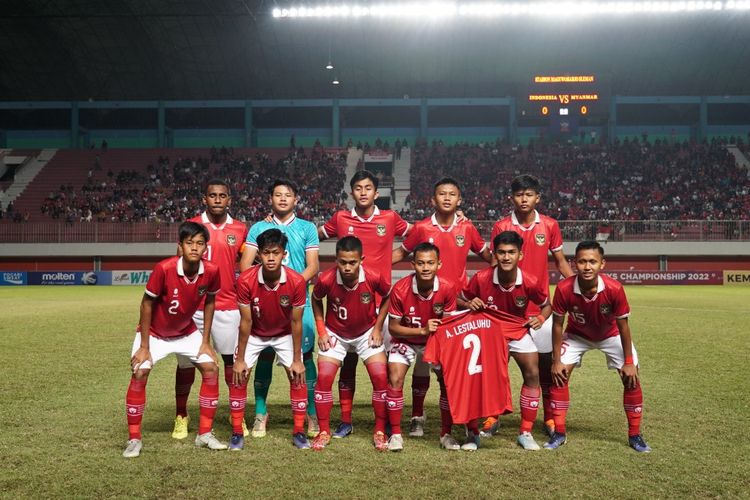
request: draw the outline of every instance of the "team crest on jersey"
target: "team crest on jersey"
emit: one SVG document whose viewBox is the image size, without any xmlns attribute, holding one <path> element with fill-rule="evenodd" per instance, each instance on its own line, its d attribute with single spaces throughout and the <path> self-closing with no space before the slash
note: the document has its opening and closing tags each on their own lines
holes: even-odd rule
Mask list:
<svg viewBox="0 0 750 500">
<path fill-rule="evenodd" d="M 226 236 L 226 240 L 229 246 L 234 246 L 236 245 L 236 239 L 235 235 L 231 234 L 229 234 Z"/>
<path fill-rule="evenodd" d="M 279 301 L 280 299 L 280 305 L 283 307 L 288 307 L 290 304 L 290 299 L 289 295 L 281 295 Z"/>
<path fill-rule="evenodd" d="M 382 224 L 378 224 L 376 227 L 376 231 L 378 236 L 385 236 L 386 234 L 386 226 Z"/>
<path fill-rule="evenodd" d="M 338 306 L 341 302 L 341 299 L 339 297 L 335 297 L 334 300 L 334 301 Z"/>
<path fill-rule="evenodd" d="M 203 296 L 206 294 L 208 287 L 206 286 L 202 286 L 198 287 L 198 294 L 199 296 Z"/>
<path fill-rule="evenodd" d="M 612 313 L 612 306 L 609 304 L 604 303 L 606 304 L 600 304 L 600 311 L 603 315 L 607 315 Z"/>
<path fill-rule="evenodd" d="M 360 294 L 360 299 L 363 304 L 369 304 L 372 300 L 372 295 L 368 292 L 364 292 Z"/>
<path fill-rule="evenodd" d="M 546 237 L 545 234 L 541 233 L 535 235 L 535 241 L 537 245 L 542 246 L 544 245 L 546 241 Z"/>
<path fill-rule="evenodd" d="M 349 226 L 348 230 L 348 234 L 350 234 L 350 235 L 354 233 L 354 228 L 351 226 Z"/>
<path fill-rule="evenodd" d="M 525 296 L 519 295 L 514 298 L 515 305 L 520 308 L 522 308 L 526 306 L 528 302 L 528 298 Z"/>
<path fill-rule="evenodd" d="M 462 247 L 465 245 L 465 237 L 462 235 L 456 235 L 456 238 L 455 236 L 457 246 Z"/>
<path fill-rule="evenodd" d="M 444 310 L 444 304 L 442 303 L 434 303 L 433 306 L 433 311 L 436 315 L 440 315 L 443 314 Z"/>
</svg>

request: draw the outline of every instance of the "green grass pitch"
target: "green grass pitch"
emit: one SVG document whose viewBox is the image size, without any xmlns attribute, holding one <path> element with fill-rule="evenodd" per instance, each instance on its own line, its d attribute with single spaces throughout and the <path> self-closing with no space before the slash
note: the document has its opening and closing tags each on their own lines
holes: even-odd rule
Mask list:
<svg viewBox="0 0 750 500">
<path fill-rule="evenodd" d="M 589 353 L 572 380 L 567 445 L 556 451 L 523 452 L 514 442 L 519 420 L 518 413 L 503 418 L 501 434 L 485 440 L 477 453 L 441 451 L 438 447 L 437 385 L 434 379 L 428 397 L 426 438 L 406 440 L 404 453 L 376 453 L 371 446 L 372 419 L 369 384 L 365 372 L 360 369 L 354 416 L 355 434 L 320 453 L 296 451 L 290 443 L 291 418 L 287 383 L 280 368 L 275 371 L 270 398 L 270 433 L 263 439 L 248 438 L 244 452 L 213 452 L 193 447 L 192 438 L 182 441 L 172 440 L 174 359 L 159 362 L 150 379 L 144 424 L 144 451 L 139 459 L 126 460 L 120 456 L 127 438 L 123 400 L 129 376 L 129 355 L 142 289 L 134 287 L 0 287 L 2 368 L 0 379 L 0 496 L 5 497 L 357 497 L 603 497 L 626 498 L 667 497 L 748 497 L 750 484 L 750 441 L 744 433 L 750 428 L 747 367 L 750 342 L 750 288 L 712 287 L 627 287 L 632 310 L 631 325 L 641 361 L 645 400 L 643 431 L 654 453 L 640 456 L 627 447 L 621 385 L 615 373 L 607 371 L 602 354 Z M 215 426 L 217 435 L 225 441 L 229 436 L 226 386 L 222 384 L 220 405 Z M 191 432 L 196 431 L 198 382 L 190 397 Z M 514 365 L 510 372 L 515 393 L 520 385 L 520 374 Z M 253 413 L 251 389 L 248 419 Z M 535 427 L 538 442 L 543 434 Z"/>
</svg>

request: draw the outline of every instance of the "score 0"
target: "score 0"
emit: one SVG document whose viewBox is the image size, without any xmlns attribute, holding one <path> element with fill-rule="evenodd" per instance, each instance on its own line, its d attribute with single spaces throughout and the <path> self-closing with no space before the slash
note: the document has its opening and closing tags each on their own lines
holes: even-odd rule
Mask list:
<svg viewBox="0 0 750 500">
<path fill-rule="evenodd" d="M 542 115 L 547 116 L 549 114 L 549 110 L 547 106 L 543 106 L 541 109 L 541 111 Z"/>
<path fill-rule="evenodd" d="M 580 111 L 581 115 L 586 115 L 588 113 L 588 109 L 587 106 L 583 105 L 582 107 L 581 105 Z"/>
</svg>

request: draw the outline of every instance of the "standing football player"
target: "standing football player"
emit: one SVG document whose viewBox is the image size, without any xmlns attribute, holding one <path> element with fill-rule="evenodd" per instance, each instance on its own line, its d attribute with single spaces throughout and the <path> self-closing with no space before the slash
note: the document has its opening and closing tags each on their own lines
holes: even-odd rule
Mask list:
<svg viewBox="0 0 750 500">
<path fill-rule="evenodd" d="M 202 214 L 189 220 L 206 226 L 211 238 L 203 258 L 219 267 L 223 287 L 215 299 L 215 311 L 210 333 L 215 350 L 221 355 L 224 365 L 224 379 L 229 388 L 232 384 L 232 371 L 233 357 L 237 342 L 240 317 L 236 297 L 236 273 L 237 261 L 247 234 L 246 226 L 229 215 L 228 210 L 232 201 L 230 187 L 223 179 L 211 179 L 207 183 L 203 198 L 205 210 Z M 185 358 L 178 357 L 175 381 L 176 414 L 172 438 L 183 439 L 187 437 L 189 418 L 187 410 L 187 402 L 195 376 L 195 367 Z M 203 305 L 200 305 L 193 318 L 199 330 L 203 332 L 204 318 Z M 243 428 L 247 433 L 247 428 L 243 420 Z"/>
<path fill-rule="evenodd" d="M 315 391 L 315 399 L 321 432 L 313 440 L 313 449 L 321 450 L 329 444 L 331 438 L 330 429 L 330 414 L 333 403 L 331 388 L 337 372 L 347 354 L 351 352 L 363 360 L 373 386 L 372 403 L 375 415 L 375 427 L 372 442 L 378 451 L 386 450 L 388 446 L 385 434 L 387 417 L 386 396 L 388 375 L 386 357 L 383 345 L 383 327 L 387 313 L 390 284 L 385 278 L 361 265 L 363 258 L 361 241 L 352 235 L 339 240 L 336 245 L 336 266 L 321 274 L 313 290 L 312 298 L 318 336 L 318 379 Z M 382 297 L 380 312 L 375 311 L 377 296 Z M 325 314 L 323 304 L 323 298 L 327 299 Z"/>
<path fill-rule="evenodd" d="M 556 267 L 563 277 L 568 277 L 573 274 L 563 252 L 563 242 L 561 232 L 557 221 L 538 212 L 536 208 L 541 199 L 541 185 L 538 179 L 530 175 L 520 175 L 512 180 L 510 198 L 514 208 L 511 214 L 495 223 L 491 235 L 491 242 L 500 233 L 508 230 L 517 232 L 523 239 L 524 258 L 518 265 L 526 275 L 533 276 L 544 288 L 549 289 L 548 252 L 552 254 Z M 554 422 L 551 411 L 550 400 L 552 349 L 551 335 L 552 321 L 549 317 L 541 328 L 530 332 L 539 353 L 539 372 L 544 412 L 544 429 L 549 437 L 554 431 Z M 494 433 L 499 422 L 494 418 L 487 418 L 482 429 L 484 435 Z M 541 311 L 532 303 L 527 314 L 537 316 Z"/>
<path fill-rule="evenodd" d="M 643 406 L 643 397 L 639 377 L 638 356 L 633 342 L 628 320 L 630 309 L 623 287 L 619 282 L 600 272 L 605 268 L 604 250 L 597 241 L 583 241 L 577 245 L 574 260 L 577 274 L 558 283 L 553 300 L 553 359 L 552 374 L 554 385 L 551 393 L 556 431 L 543 447 L 554 450 L 567 442 L 566 417 L 570 402 L 569 381 L 575 367 L 580 366 L 583 355 L 590 350 L 601 350 L 606 356 L 608 368 L 617 370 L 624 386 L 623 404 L 628 423 L 628 434 L 629 446 L 638 452 L 651 452 L 650 448 L 643 439 L 640 428 Z M 566 313 L 568 320 L 564 332 L 563 327 Z"/>
<path fill-rule="evenodd" d="M 133 344 L 130 363 L 132 374 L 126 396 L 126 411 L 129 434 L 129 440 L 123 454 L 126 459 L 140 456 L 142 448 L 141 424 L 146 401 L 146 386 L 151 369 L 160 360 L 172 353 L 190 360 L 201 372 L 202 380 L 200 391 L 200 417 L 199 430 L 195 442 L 196 446 L 222 451 L 228 447 L 217 440 L 212 431 L 212 426 L 218 402 L 219 391 L 217 358 L 210 341 L 210 333 L 214 315 L 215 299 L 221 288 L 220 270 L 213 264 L 202 259 L 210 237 L 208 230 L 203 225 L 192 222 L 184 222 L 178 229 L 180 256 L 172 257 L 159 262 L 154 268 L 149 279 L 141 302 L 139 323 Z M 202 301 L 204 305 L 204 329 L 201 334 L 192 318 Z"/>
<path fill-rule="evenodd" d="M 304 432 L 307 398 L 304 375 L 305 369 L 302 360 L 302 319 L 306 298 L 306 281 L 302 275 L 282 264 L 286 256 L 287 236 L 279 229 L 267 229 L 257 237 L 256 242 L 261 263 L 244 271 L 238 279 L 238 301 L 241 317 L 238 345 L 234 369 L 234 385 L 230 394 L 233 431 L 229 446 L 230 450 L 241 450 L 244 445 L 241 421 L 244 416 L 248 377 L 260 354 L 267 348 L 272 349 L 285 369 L 290 383 L 290 395 L 293 417 L 293 445 L 300 449 L 309 449 L 310 445 Z"/>
<path fill-rule="evenodd" d="M 266 220 L 255 223 L 250 229 L 240 264 L 240 270 L 244 271 L 252 266 L 258 253 L 257 236 L 268 229 L 273 228 L 281 230 L 288 237 L 287 250 L 283 264 L 301 274 L 308 284 L 317 274 L 319 269 L 319 240 L 315 225 L 311 222 L 298 218 L 294 212 L 299 201 L 298 188 L 293 182 L 287 179 L 276 179 L 269 188 L 270 204 L 272 212 L 270 220 Z M 315 341 L 314 321 L 308 292 L 303 315 L 303 335 L 302 346 L 308 396 L 308 435 L 313 436 L 319 432 L 313 397 L 316 378 L 316 367 L 313 358 L 313 349 Z M 255 395 L 255 418 L 252 430 L 252 437 L 262 437 L 266 435 L 268 419 L 267 398 L 272 376 L 274 353 L 269 347 L 258 358 L 254 381 Z"/>
<path fill-rule="evenodd" d="M 390 285 L 391 279 L 393 252 L 393 243 L 396 236 L 406 236 L 411 226 L 392 210 L 380 210 L 375 204 L 375 200 L 379 197 L 377 176 L 366 170 L 355 172 L 350 181 L 351 195 L 356 205 L 351 211 L 345 210 L 337 211 L 325 224 L 317 229 L 321 240 L 353 236 L 361 240 L 363 251 L 362 256 L 367 258 L 367 269 L 376 272 Z M 353 431 L 352 420 L 352 408 L 355 389 L 357 358 L 356 353 L 349 353 L 343 363 L 339 383 L 339 397 L 341 408 L 341 422 L 333 433 L 333 438 L 342 438 L 347 436 Z M 380 308 L 379 297 L 376 306 Z"/>
</svg>

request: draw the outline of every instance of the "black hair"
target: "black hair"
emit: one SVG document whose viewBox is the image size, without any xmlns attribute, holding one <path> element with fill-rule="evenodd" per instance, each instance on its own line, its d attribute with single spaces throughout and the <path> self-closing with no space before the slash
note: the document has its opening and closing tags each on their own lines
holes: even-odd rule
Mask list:
<svg viewBox="0 0 750 500">
<path fill-rule="evenodd" d="M 440 257 L 440 252 L 438 247 L 432 243 L 428 242 L 422 242 L 417 245 L 413 250 L 412 259 L 415 260 L 417 252 L 434 252 L 437 256 L 439 260 Z"/>
<path fill-rule="evenodd" d="M 575 253 L 577 255 L 579 251 L 586 250 L 597 250 L 600 254 L 600 256 L 604 257 L 604 250 L 600 243 L 596 241 L 592 240 L 583 240 L 576 246 Z"/>
<path fill-rule="evenodd" d="M 285 186 L 289 188 L 296 197 L 298 190 L 297 185 L 292 181 L 288 179 L 284 178 L 277 178 L 272 183 L 269 188 L 269 195 L 273 195 L 275 188 L 279 186 Z"/>
<path fill-rule="evenodd" d="M 514 231 L 504 231 L 495 236 L 493 240 L 493 249 L 497 249 L 498 246 L 502 244 L 511 245 L 515 245 L 519 251 L 522 249 L 523 243 L 523 239 L 519 234 Z"/>
<path fill-rule="evenodd" d="M 279 229 L 271 228 L 273 229 L 268 229 L 260 234 L 257 238 L 258 251 L 260 252 L 266 248 L 276 246 L 280 247 L 282 250 L 286 250 L 288 239 L 286 235 Z"/>
<path fill-rule="evenodd" d="M 194 222 L 184 222 L 180 224 L 178 230 L 178 234 L 179 242 L 182 243 L 186 240 L 194 237 L 198 235 L 202 235 L 207 243 L 210 238 L 210 234 L 207 228 L 202 224 Z"/>
<path fill-rule="evenodd" d="M 337 241 L 335 250 L 337 254 L 340 252 L 346 252 L 355 251 L 362 255 L 363 249 L 361 240 L 356 237 L 352 236 L 347 236 L 342 238 Z"/>
<path fill-rule="evenodd" d="M 226 187 L 227 194 L 231 195 L 231 188 L 228 182 L 222 179 L 218 178 L 212 178 L 207 181 L 205 186 L 204 193 L 208 193 L 208 188 L 211 186 L 217 185 Z"/>
<path fill-rule="evenodd" d="M 352 177 L 350 181 L 350 187 L 353 191 L 355 183 L 365 180 L 370 180 L 373 184 L 376 190 L 378 190 L 379 181 L 375 175 L 371 172 L 367 170 L 360 170 L 355 173 Z"/>
<path fill-rule="evenodd" d="M 445 185 L 452 185 L 456 187 L 460 195 L 461 191 L 461 188 L 457 180 L 451 177 L 444 177 L 435 183 L 434 186 L 433 192 L 437 191 L 438 187 Z"/>
<path fill-rule="evenodd" d="M 511 183 L 511 194 L 520 191 L 531 190 L 537 193 L 541 193 L 541 184 L 538 178 L 534 176 L 526 174 L 522 174 L 514 178 Z"/>
</svg>

